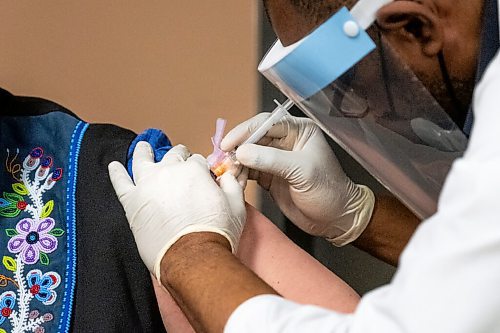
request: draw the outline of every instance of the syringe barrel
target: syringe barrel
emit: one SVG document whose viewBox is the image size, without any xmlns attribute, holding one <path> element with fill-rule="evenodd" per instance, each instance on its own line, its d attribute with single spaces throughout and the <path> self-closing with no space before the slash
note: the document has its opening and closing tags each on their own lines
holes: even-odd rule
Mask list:
<svg viewBox="0 0 500 333">
<path fill-rule="evenodd" d="M 252 144 L 256 143 L 265 136 L 268 131 L 283 117 L 288 114 L 288 110 L 293 106 L 293 101 L 287 99 L 282 105 L 276 100 L 273 101 L 277 104 L 277 107 L 272 111 L 270 115 L 259 128 L 256 129 L 249 138 L 245 140 L 242 144 Z"/>
</svg>

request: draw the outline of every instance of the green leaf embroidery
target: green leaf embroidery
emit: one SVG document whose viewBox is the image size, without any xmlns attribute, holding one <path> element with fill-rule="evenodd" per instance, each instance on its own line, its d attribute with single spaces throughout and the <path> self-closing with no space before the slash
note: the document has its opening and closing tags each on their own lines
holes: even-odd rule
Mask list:
<svg viewBox="0 0 500 333">
<path fill-rule="evenodd" d="M 50 261 L 48 255 L 45 253 L 44 252 L 40 252 L 40 260 L 41 264 L 46 266 L 49 265 Z"/>
<path fill-rule="evenodd" d="M 20 195 L 28 195 L 29 193 L 29 192 L 24 184 L 20 183 L 16 183 L 12 184 L 13 191 Z"/>
<path fill-rule="evenodd" d="M 16 262 L 13 258 L 8 256 L 4 256 L 2 262 L 6 269 L 10 271 L 15 272 L 17 268 L 17 266 Z"/>
<path fill-rule="evenodd" d="M 20 195 L 16 193 L 12 193 L 4 192 L 4 198 L 13 203 L 16 203 L 20 201 L 23 201 L 23 197 Z"/>
<path fill-rule="evenodd" d="M 53 229 L 48 233 L 50 234 L 57 237 L 62 237 L 60 236 L 64 235 L 65 231 L 62 229 L 59 228 L 55 228 Z"/>
<path fill-rule="evenodd" d="M 4 329 L 0 328 L 0 333 L 7 333 Z"/>
<path fill-rule="evenodd" d="M 17 207 L 16 205 L 13 205 L 9 206 L 0 208 L 0 216 L 11 218 L 16 217 L 21 212 Z"/>
<path fill-rule="evenodd" d="M 45 218 L 49 216 L 51 213 L 54 207 L 54 202 L 55 201 L 51 200 L 47 202 L 42 209 L 42 211 L 41 218 Z"/>
<path fill-rule="evenodd" d="M 16 229 L 6 229 L 5 231 L 8 237 L 13 237 L 17 235 L 18 235 L 18 233 Z"/>
</svg>

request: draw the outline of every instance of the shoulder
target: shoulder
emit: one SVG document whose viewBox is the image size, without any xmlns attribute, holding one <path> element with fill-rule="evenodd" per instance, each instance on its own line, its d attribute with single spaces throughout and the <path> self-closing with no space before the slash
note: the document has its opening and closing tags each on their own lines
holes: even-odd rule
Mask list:
<svg viewBox="0 0 500 333">
<path fill-rule="evenodd" d="M 127 154 L 131 144 L 137 136 L 137 134 L 130 130 L 111 124 L 90 124 L 82 141 L 81 151 L 82 155 L 101 163 L 109 162 L 116 160 L 125 163 L 127 159 Z"/>
<path fill-rule="evenodd" d="M 169 138 L 160 130 L 156 129 L 147 129 L 138 135 L 131 130 L 112 124 L 88 124 L 81 142 L 81 154 L 87 157 L 87 160 L 92 160 L 94 166 L 102 165 L 110 162 L 116 160 L 124 163 L 131 162 L 133 150 L 139 141 L 146 141 L 150 143 L 154 150 L 156 159 L 160 160 L 166 152 L 172 147 Z M 43 98 L 27 96 L 17 96 L 12 94 L 6 90 L 0 88 L 0 108 L 2 116 L 28 117 L 33 116 L 48 116 L 55 115 L 56 122 L 51 121 L 51 131 L 62 127 L 67 128 L 68 122 L 67 123 L 68 116 L 78 121 L 82 121 L 77 115 L 63 106 L 49 100 Z"/>
<path fill-rule="evenodd" d="M 75 118 L 79 118 L 76 115 L 64 107 L 56 103 L 46 99 L 38 97 L 26 96 L 16 96 L 4 89 L 0 88 L 0 104 L 1 114 L 5 116 L 34 116 L 47 114 L 53 112 L 60 112 L 65 113 Z"/>
</svg>

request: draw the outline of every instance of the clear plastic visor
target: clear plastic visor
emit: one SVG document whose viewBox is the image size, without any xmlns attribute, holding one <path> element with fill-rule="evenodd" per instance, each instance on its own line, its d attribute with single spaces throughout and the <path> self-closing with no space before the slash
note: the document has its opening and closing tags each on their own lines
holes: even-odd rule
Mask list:
<svg viewBox="0 0 500 333">
<path fill-rule="evenodd" d="M 454 160 L 463 154 L 467 144 L 467 138 L 408 67 L 400 59 L 397 54 L 383 38 L 375 26 L 368 30 L 376 48 L 350 69 L 325 86 L 311 89 L 314 93 L 307 97 L 303 89 L 297 89 L 294 82 L 290 83 L 289 77 L 293 77 L 296 72 L 307 83 L 307 74 L 291 66 L 285 70 L 287 78 L 282 76 L 283 68 L 278 73 L 273 66 L 261 72 L 286 95 L 307 115 L 311 118 L 331 137 L 420 218 L 427 218 L 436 211 L 438 198 L 446 176 Z"/>
</svg>

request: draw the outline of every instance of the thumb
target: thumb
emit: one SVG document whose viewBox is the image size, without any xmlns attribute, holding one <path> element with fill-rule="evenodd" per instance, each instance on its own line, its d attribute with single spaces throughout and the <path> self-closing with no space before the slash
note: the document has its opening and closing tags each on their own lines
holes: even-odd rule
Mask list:
<svg viewBox="0 0 500 333">
<path fill-rule="evenodd" d="M 116 161 L 112 161 L 108 166 L 109 173 L 111 182 L 118 197 L 122 205 L 124 205 L 124 201 L 123 199 L 126 194 L 133 190 L 135 186 L 127 172 L 124 166 L 120 163 Z"/>
<path fill-rule="evenodd" d="M 220 148 L 224 151 L 230 151 L 240 144 L 245 140 L 269 117 L 269 113 L 262 112 L 238 125 L 226 134 L 220 144 Z"/>
<path fill-rule="evenodd" d="M 154 163 L 154 154 L 151 146 L 148 142 L 144 141 L 140 141 L 136 146 L 133 153 L 132 169 L 132 173 L 136 184 L 144 174 L 143 169 L 144 164 L 150 163 Z"/>
<path fill-rule="evenodd" d="M 219 183 L 220 187 L 224 193 L 233 214 L 237 214 L 239 216 L 245 212 L 245 207 L 244 194 L 243 187 L 239 183 L 237 179 L 230 173 L 224 173 L 219 179 Z"/>
<path fill-rule="evenodd" d="M 252 144 L 245 144 L 236 150 L 236 156 L 238 161 L 245 166 L 251 169 L 277 176 L 286 180 L 289 181 L 296 176 L 295 173 L 298 169 L 292 152 L 271 147 Z"/>
</svg>

